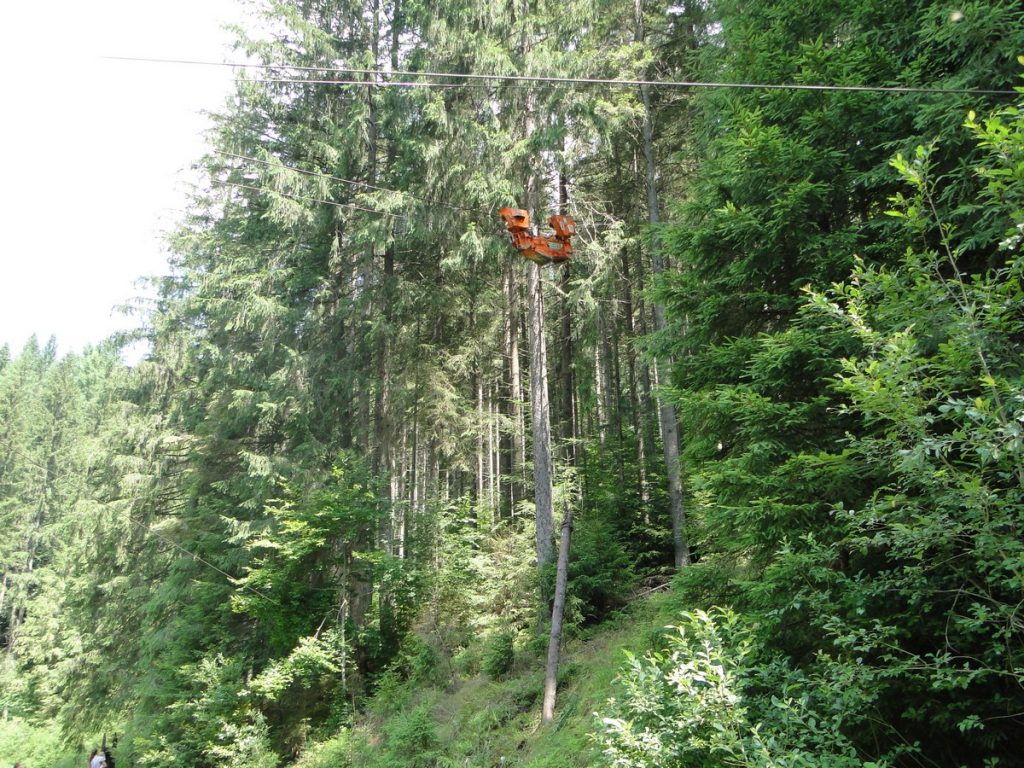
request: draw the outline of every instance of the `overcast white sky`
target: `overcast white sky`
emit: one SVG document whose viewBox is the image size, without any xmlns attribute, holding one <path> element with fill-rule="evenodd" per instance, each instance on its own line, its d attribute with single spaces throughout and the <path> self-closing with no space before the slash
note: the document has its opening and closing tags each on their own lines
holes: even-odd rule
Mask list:
<svg viewBox="0 0 1024 768">
<path fill-rule="evenodd" d="M 62 354 L 96 342 L 132 322 L 112 308 L 140 293 L 134 282 L 139 276 L 165 273 L 166 258 L 158 233 L 172 225 L 182 206 L 188 166 L 202 154 L 206 120 L 199 111 L 219 108 L 231 90 L 231 69 L 106 61 L 101 56 L 140 56 L 227 61 L 232 37 L 221 28 L 225 22 L 240 22 L 245 9 L 237 0 L 55 0 L 47 3 L 3 2 L 0 11 L 0 66 L 5 77 L 0 113 L 0 149 L 3 153 L 0 189 L 0 345 L 8 343 L 16 354 L 33 332 L 43 341 L 55 334 Z"/>
</svg>

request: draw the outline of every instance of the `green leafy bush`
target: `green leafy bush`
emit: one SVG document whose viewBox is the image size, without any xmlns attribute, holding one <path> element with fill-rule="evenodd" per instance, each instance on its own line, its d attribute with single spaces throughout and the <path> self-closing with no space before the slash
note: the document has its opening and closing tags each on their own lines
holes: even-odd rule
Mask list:
<svg viewBox="0 0 1024 768">
<path fill-rule="evenodd" d="M 482 670 L 490 679 L 497 680 L 503 678 L 511 671 L 515 660 L 514 649 L 514 636 L 511 632 L 504 631 L 496 633 L 488 640 L 483 659 Z"/>
<path fill-rule="evenodd" d="M 437 725 L 433 718 L 429 704 L 423 703 L 410 710 L 393 718 L 387 728 L 387 750 L 393 758 L 391 765 L 407 768 L 433 768 L 440 742 L 437 730 Z"/>
<path fill-rule="evenodd" d="M 331 738 L 314 746 L 302 756 L 295 764 L 295 768 L 343 768 L 351 764 L 351 753 L 352 741 L 349 730 L 344 729 Z"/>
<path fill-rule="evenodd" d="M 34 725 L 20 718 L 11 718 L 0 721 L 0 765 L 8 766 L 18 761 L 27 766 L 52 766 L 52 768 L 73 768 L 82 762 L 82 756 L 69 750 L 61 742 L 59 732 L 52 724 L 48 726 Z"/>
<path fill-rule="evenodd" d="M 711 612 L 683 613 L 680 623 L 667 634 L 662 648 L 639 657 L 627 653 L 627 665 L 619 679 L 622 697 L 610 700 L 596 736 L 607 765 L 617 768 L 712 768 L 716 766 L 745 766 L 763 768 L 786 766 L 863 766 L 852 746 L 839 731 L 835 720 L 821 720 L 809 709 L 806 691 L 792 675 L 787 686 L 765 690 L 755 630 L 727 610 Z M 789 673 L 782 665 L 775 670 Z"/>
<path fill-rule="evenodd" d="M 227 722 L 222 725 L 215 742 L 207 747 L 206 754 L 212 765 L 218 768 L 276 768 L 280 760 L 270 746 L 269 731 L 265 720 L 261 715 L 255 713 L 240 722 Z"/>
<path fill-rule="evenodd" d="M 630 591 L 636 583 L 632 559 L 619 537 L 614 525 L 605 517 L 599 514 L 581 514 L 575 527 L 571 548 L 568 591 L 575 619 L 584 624 L 588 624 L 601 621 L 617 608 L 624 605 Z"/>
<path fill-rule="evenodd" d="M 989 183 L 981 202 L 1005 234 L 990 256 L 991 268 L 970 276 L 962 268 L 978 241 L 949 224 L 939 201 L 943 182 L 936 174 L 929 146 L 892 162 L 913 192 L 895 197 L 895 214 L 919 237 L 921 246 L 907 251 L 897 270 L 859 263 L 851 280 L 814 299 L 820 315 L 838 320 L 858 337 L 864 352 L 845 361 L 836 385 L 863 426 L 848 442 L 846 461 L 885 473 L 885 480 L 864 503 L 832 510 L 844 534 L 833 543 L 807 538 L 813 552 L 808 558 L 787 551 L 777 567 L 801 574 L 792 580 L 794 603 L 816 607 L 811 619 L 842 656 L 861 662 L 849 684 L 876 696 L 876 736 L 891 742 L 917 738 L 926 754 L 945 755 L 951 763 L 1005 759 L 1018 754 L 1024 680 L 1024 630 L 1018 618 L 1024 574 L 1024 543 L 1019 535 L 1024 518 L 1024 355 L 1020 352 L 1024 331 L 1024 256 L 1019 248 L 1024 225 L 1024 121 L 1019 107 L 1008 107 L 979 122 L 972 113 L 966 123 L 990 157 L 976 172 Z"/>
</svg>

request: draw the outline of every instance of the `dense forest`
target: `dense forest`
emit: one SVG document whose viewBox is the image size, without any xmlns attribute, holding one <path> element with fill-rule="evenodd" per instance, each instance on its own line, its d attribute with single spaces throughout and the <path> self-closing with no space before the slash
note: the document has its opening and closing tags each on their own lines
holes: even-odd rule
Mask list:
<svg viewBox="0 0 1024 768">
<path fill-rule="evenodd" d="M 135 333 L 62 358 L 52 342 L 0 353 L 0 759 L 34 768 L 74 766 L 106 735 L 121 768 L 363 767 L 1024 766 L 1024 89 L 1024 11 L 1012 0 L 845 0 L 518 0 L 496 4 L 472 0 L 259 0 L 237 41 L 238 85 L 213 121 L 201 184 L 168 244 L 171 260 Z M 552 213 L 573 216 L 571 259 L 544 265 L 521 258 L 497 212 L 523 207 L 542 231 Z M 142 362 L 126 367 L 117 350 L 134 338 L 150 344 Z"/>
</svg>

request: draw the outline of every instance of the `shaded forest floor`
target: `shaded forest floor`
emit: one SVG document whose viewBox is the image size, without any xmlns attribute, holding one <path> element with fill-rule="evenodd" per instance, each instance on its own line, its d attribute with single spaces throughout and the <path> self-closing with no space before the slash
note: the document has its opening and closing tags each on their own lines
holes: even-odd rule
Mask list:
<svg viewBox="0 0 1024 768">
<path fill-rule="evenodd" d="M 411 678 L 401 682 L 385 681 L 355 724 L 323 743 L 310 747 L 295 765 L 299 768 L 385 768 L 425 768 L 515 766 L 526 768 L 580 768 L 597 764 L 598 747 L 590 736 L 597 726 L 596 712 L 605 710 L 608 698 L 614 695 L 614 679 L 624 664 L 626 651 L 641 653 L 656 647 L 659 636 L 682 608 L 680 598 L 668 591 L 642 598 L 600 625 L 579 632 L 564 645 L 555 720 L 549 728 L 540 725 L 541 702 L 543 697 L 543 659 L 541 642 L 516 649 L 514 662 L 509 673 L 494 677 L 480 671 L 472 675 L 456 674 L 448 683 Z"/>
<path fill-rule="evenodd" d="M 614 681 L 625 660 L 625 652 L 642 653 L 657 646 L 659 636 L 682 608 L 682 597 L 666 590 L 640 598 L 599 625 L 578 631 L 565 642 L 555 721 L 550 727 L 541 727 L 540 716 L 543 694 L 544 636 L 516 647 L 510 670 L 500 675 L 485 674 L 487 648 L 484 640 L 455 660 L 432 656 L 428 663 L 407 657 L 404 671 L 386 675 L 362 714 L 331 738 L 309 745 L 293 766 L 300 768 L 422 768 L 517 766 L 524 768 L 581 768 L 596 764 L 598 749 L 591 736 L 597 725 L 596 712 L 603 711 L 615 690 Z M 66 751 L 55 731 L 18 720 L 0 723 L 0 751 L 7 761 L 33 759 L 25 764 L 62 768 L 79 764 L 77 753 Z"/>
</svg>

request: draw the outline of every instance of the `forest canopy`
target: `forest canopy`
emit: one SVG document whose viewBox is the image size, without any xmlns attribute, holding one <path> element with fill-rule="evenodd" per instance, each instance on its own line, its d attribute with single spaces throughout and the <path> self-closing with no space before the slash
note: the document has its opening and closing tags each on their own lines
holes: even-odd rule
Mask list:
<svg viewBox="0 0 1024 768">
<path fill-rule="evenodd" d="M 880 2 L 535 0 L 498 6 L 473 0 L 259 0 L 236 49 L 249 63 L 216 118 L 189 210 L 169 239 L 171 259 L 140 333 L 151 351 L 129 368 L 112 341 L 60 359 L 53 342 L 0 352 L 0 760 L 64 767 L 116 732 L 119 765 L 192 768 L 526 766 L 1020 766 L 1024 722 L 1024 274 L 1024 10 L 1006 0 Z M 535 223 L 560 213 L 576 220 L 571 259 L 539 266 L 516 253 L 497 209 L 526 208 Z"/>
</svg>

